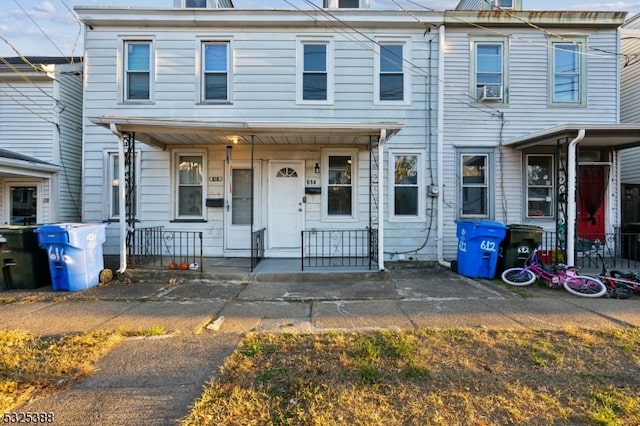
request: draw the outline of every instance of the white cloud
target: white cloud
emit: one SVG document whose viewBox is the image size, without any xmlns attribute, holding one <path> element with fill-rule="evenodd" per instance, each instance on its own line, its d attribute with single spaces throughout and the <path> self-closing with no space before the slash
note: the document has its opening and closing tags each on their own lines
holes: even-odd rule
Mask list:
<svg viewBox="0 0 640 426">
<path fill-rule="evenodd" d="M 37 5 L 33 8 L 38 12 L 49 13 L 55 13 L 56 11 L 55 7 L 50 1 L 46 0 Z"/>
</svg>

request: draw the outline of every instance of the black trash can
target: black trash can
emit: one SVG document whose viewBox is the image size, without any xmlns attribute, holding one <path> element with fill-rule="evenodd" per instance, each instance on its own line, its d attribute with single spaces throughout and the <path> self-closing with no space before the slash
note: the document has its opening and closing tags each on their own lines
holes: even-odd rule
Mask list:
<svg viewBox="0 0 640 426">
<path fill-rule="evenodd" d="M 38 245 L 38 237 L 35 232 L 36 226 L 1 226 L 0 231 L 0 266 L 2 270 L 0 277 L 1 288 L 5 290 L 16 289 L 31 289 L 46 286 L 51 284 L 47 253 Z"/>
<path fill-rule="evenodd" d="M 498 260 L 498 266 L 500 270 L 517 267 L 523 267 L 526 260 L 533 252 L 536 247 L 542 243 L 543 228 L 531 225 L 516 224 L 512 224 L 507 226 L 507 232 L 505 238 L 502 243 L 500 249 L 500 254 Z"/>
</svg>

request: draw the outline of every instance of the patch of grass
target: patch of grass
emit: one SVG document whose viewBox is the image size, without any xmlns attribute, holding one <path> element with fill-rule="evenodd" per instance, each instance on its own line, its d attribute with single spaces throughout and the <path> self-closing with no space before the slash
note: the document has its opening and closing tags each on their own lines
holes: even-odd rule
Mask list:
<svg viewBox="0 0 640 426">
<path fill-rule="evenodd" d="M 131 329 L 123 327 L 118 328 L 117 332 L 122 336 L 127 337 L 143 337 L 162 336 L 168 334 L 167 330 L 161 326 L 154 325 L 146 329 Z"/>
<path fill-rule="evenodd" d="M 629 350 L 639 352 L 640 332 L 636 329 L 598 331 L 573 329 L 559 330 L 424 329 L 404 332 L 335 333 L 290 335 L 272 334 L 250 334 L 223 366 L 220 375 L 210 382 L 182 425 L 254 424 L 307 425 L 366 425 L 415 424 L 427 425 L 584 424 L 608 425 L 640 424 L 640 404 L 637 397 L 640 387 L 640 362 L 630 356 Z"/>
<path fill-rule="evenodd" d="M 5 412 L 34 397 L 48 395 L 64 389 L 73 382 L 92 374 L 94 363 L 123 338 L 118 333 L 98 332 L 51 337 L 40 337 L 23 331 L 0 331 L 0 412 Z"/>
</svg>

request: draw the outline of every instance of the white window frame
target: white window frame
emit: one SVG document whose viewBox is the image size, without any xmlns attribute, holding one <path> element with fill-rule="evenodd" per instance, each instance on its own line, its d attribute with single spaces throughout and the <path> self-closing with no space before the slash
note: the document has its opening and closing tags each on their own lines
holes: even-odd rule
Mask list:
<svg viewBox="0 0 640 426">
<path fill-rule="evenodd" d="M 555 218 L 555 199 L 554 201 L 556 184 L 555 169 L 555 158 L 554 154 L 540 153 L 528 153 L 524 155 L 524 178 L 523 176 L 525 194 L 524 195 L 524 215 L 526 219 L 540 220 L 551 219 Z M 532 157 L 549 157 L 550 161 L 550 171 L 551 175 L 549 179 L 550 184 L 544 185 L 529 185 L 529 178 L 528 174 L 529 160 Z M 550 206 L 550 215 L 529 215 L 529 201 L 541 201 L 543 200 L 529 198 L 529 188 L 545 188 L 549 190 L 550 196 L 551 199 L 548 202 Z"/>
<path fill-rule="evenodd" d="M 549 39 L 549 69 L 548 73 L 549 77 L 549 102 L 550 106 L 567 106 L 571 107 L 580 106 L 586 106 L 587 93 L 587 71 L 586 48 L 586 37 L 566 36 L 568 37 L 557 38 L 553 37 Z M 578 47 L 575 53 L 578 57 L 577 61 L 579 65 L 580 69 L 577 74 L 579 81 L 577 85 L 579 91 L 578 99 L 574 101 L 572 100 L 568 101 L 556 100 L 555 93 L 555 86 L 556 74 L 561 74 L 556 72 L 556 49 L 562 49 L 562 45 L 574 45 Z"/>
<path fill-rule="evenodd" d="M 340 1 L 341 0 L 325 0 L 326 6 L 327 8 L 336 9 L 341 8 L 339 7 Z M 369 8 L 370 6 L 370 0 L 359 0 L 359 7 L 357 8 Z"/>
<path fill-rule="evenodd" d="M 6 201 L 4 204 L 4 208 L 5 224 L 10 224 L 11 216 L 11 188 L 28 187 L 36 187 L 36 223 L 42 223 L 46 221 L 44 217 L 44 203 L 43 182 L 51 182 L 51 179 L 40 179 L 36 180 L 24 179 L 4 179 L 4 196 Z M 50 209 L 55 207 L 50 203 Z M 52 212 L 50 210 L 49 215 L 51 216 Z M 53 198 L 53 193 L 49 195 Z M 48 189 L 51 189 L 50 184 Z"/>
<path fill-rule="evenodd" d="M 322 201 L 321 205 L 322 211 L 322 218 L 323 222 L 357 222 L 359 215 L 358 192 L 358 178 L 359 170 L 358 151 L 354 149 L 327 149 L 322 151 L 322 187 L 321 191 L 322 197 Z M 352 161 L 351 170 L 351 202 L 352 210 L 350 215 L 329 215 L 328 210 L 329 205 L 328 201 L 329 181 L 329 157 L 334 156 L 350 156 Z"/>
<path fill-rule="evenodd" d="M 154 103 L 155 85 L 155 50 L 153 38 L 149 37 L 119 38 L 119 51 L 118 55 L 120 59 L 120 66 L 119 75 L 122 77 L 118 79 L 119 85 L 118 90 L 120 94 L 120 98 L 121 102 L 129 104 L 141 104 L 146 105 Z M 128 60 L 127 47 L 131 44 L 149 44 L 149 99 L 130 99 L 128 89 Z"/>
<path fill-rule="evenodd" d="M 202 221 L 206 220 L 206 213 L 207 181 L 208 183 L 207 172 L 208 165 L 207 158 L 207 152 L 202 150 L 186 150 L 176 150 L 172 152 L 171 178 L 173 195 L 172 198 L 172 216 L 175 221 Z M 178 168 L 180 163 L 179 160 L 181 156 L 198 156 L 202 158 L 202 172 L 201 215 L 179 215 L 179 172 Z"/>
<path fill-rule="evenodd" d="M 516 0 L 492 0 L 492 3 L 497 7 L 503 9 L 514 9 L 516 5 L 515 4 Z M 509 4 L 504 4 L 508 2 Z"/>
<path fill-rule="evenodd" d="M 495 202 L 494 197 L 495 192 L 493 170 L 494 172 L 494 152 L 490 149 L 480 149 L 466 148 L 457 150 L 456 170 L 457 190 L 457 217 L 461 219 L 490 219 L 494 217 Z M 464 156 L 482 156 L 486 157 L 485 168 L 485 182 L 473 185 L 471 184 L 465 185 L 463 181 L 463 160 Z M 464 202 L 464 187 L 482 187 L 486 188 L 486 212 L 483 214 L 464 214 L 463 210 Z"/>
<path fill-rule="evenodd" d="M 118 160 L 119 155 L 118 151 L 106 151 L 104 156 L 105 166 L 104 168 L 107 172 L 105 176 L 105 198 L 104 202 L 106 207 L 106 216 L 108 220 L 119 221 L 120 217 L 118 212 L 115 211 L 115 207 L 113 201 L 114 193 L 116 186 L 113 184 L 116 179 L 119 181 L 119 176 L 115 174 L 114 166 Z M 135 176 L 136 181 L 135 183 L 136 189 L 135 204 L 134 208 L 136 220 L 138 218 L 139 210 L 139 195 L 138 190 L 140 187 L 140 158 L 141 154 L 140 151 L 136 150 L 135 155 L 135 164 L 134 166 L 136 171 Z"/>
<path fill-rule="evenodd" d="M 210 105 L 213 104 L 218 104 L 227 105 L 232 103 L 233 83 L 233 69 L 232 40 L 228 39 L 215 39 L 208 38 L 198 40 L 198 51 L 196 63 L 198 71 L 198 91 L 199 95 L 198 103 Z M 205 46 L 211 44 L 225 44 L 227 48 L 227 67 L 226 71 L 227 79 L 227 95 L 225 100 L 205 99 L 205 92 L 206 88 L 205 79 L 205 53 L 204 55 Z"/>
<path fill-rule="evenodd" d="M 478 68 L 477 64 L 478 58 L 478 45 L 500 45 L 502 53 L 502 66 L 500 71 L 501 75 L 501 86 L 502 96 L 500 100 L 493 101 L 493 103 L 508 104 L 509 60 L 509 41 L 506 37 L 500 36 L 472 36 L 471 43 L 471 59 L 470 63 L 471 69 L 470 75 L 471 79 L 470 84 L 470 93 L 475 102 L 481 103 L 480 89 L 478 79 Z"/>
<path fill-rule="evenodd" d="M 332 38 L 320 37 L 305 37 L 297 39 L 297 90 L 296 103 L 303 105 L 332 105 L 334 101 L 334 43 Z M 319 100 L 307 100 L 303 98 L 304 92 L 304 45 L 326 45 L 326 63 L 327 85 L 327 99 Z"/>
<path fill-rule="evenodd" d="M 424 182 L 425 177 L 423 164 L 424 156 L 422 150 L 407 149 L 403 150 L 399 149 L 394 149 L 389 151 L 388 163 L 389 165 L 389 177 L 388 181 L 389 187 L 388 191 L 389 195 L 389 210 L 390 214 L 389 221 L 394 222 L 405 222 L 424 221 L 425 215 L 425 208 L 426 190 Z M 397 215 L 395 211 L 395 196 L 396 188 L 405 186 L 417 187 L 417 215 Z M 413 156 L 417 157 L 416 172 L 417 170 L 417 183 L 409 185 L 396 184 L 395 177 L 396 158 L 404 156 Z"/>
<path fill-rule="evenodd" d="M 411 73 L 406 69 L 406 64 L 411 63 L 412 59 L 411 54 L 412 48 L 410 39 L 405 37 L 385 37 L 383 38 L 376 38 L 376 42 L 374 48 L 374 54 L 375 58 L 374 63 L 374 105 L 411 105 Z M 403 53 L 402 61 L 403 83 L 403 100 L 380 100 L 380 77 L 382 73 L 381 66 L 381 61 L 383 52 L 381 47 L 387 45 L 401 45 Z"/>
</svg>

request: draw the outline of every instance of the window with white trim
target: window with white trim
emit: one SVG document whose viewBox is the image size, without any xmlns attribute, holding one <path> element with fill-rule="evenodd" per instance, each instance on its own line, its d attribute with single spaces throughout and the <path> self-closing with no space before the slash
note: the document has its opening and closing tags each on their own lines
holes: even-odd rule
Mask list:
<svg viewBox="0 0 640 426">
<path fill-rule="evenodd" d="M 299 44 L 298 65 L 298 102 L 303 103 L 316 103 L 327 104 L 333 102 L 333 45 L 330 40 L 302 39 Z"/>
<path fill-rule="evenodd" d="M 553 196 L 555 191 L 554 180 L 554 157 L 550 154 L 529 154 L 525 156 L 526 166 L 526 218 L 547 218 L 554 217 L 554 210 L 553 212 L 554 201 Z"/>
<path fill-rule="evenodd" d="M 485 40 L 476 40 L 473 45 L 474 63 L 473 61 L 474 70 L 473 74 L 474 80 L 472 86 L 474 89 L 475 98 L 480 102 L 495 101 L 503 102 L 504 97 L 506 64 L 505 66 L 505 42 L 501 40 L 491 39 Z"/>
<path fill-rule="evenodd" d="M 586 64 L 584 48 L 584 42 L 577 40 L 571 40 L 564 39 L 560 40 L 551 40 L 551 68 L 550 72 L 551 102 L 554 104 L 583 104 L 585 99 L 584 94 L 585 90 L 585 74 Z"/>
<path fill-rule="evenodd" d="M 390 206 L 392 218 L 405 220 L 413 218 L 417 219 L 422 218 L 424 193 L 424 185 L 422 185 L 422 156 L 419 152 L 390 151 L 390 162 L 393 166 L 393 176 L 390 180 L 392 184 L 390 189 L 391 193 L 390 198 L 392 201 Z"/>
<path fill-rule="evenodd" d="M 460 150 L 458 156 L 458 175 L 459 189 L 458 194 L 459 218 L 488 218 L 493 215 L 493 194 L 491 170 L 493 170 L 492 165 L 492 154 L 488 152 Z"/>
<path fill-rule="evenodd" d="M 349 150 L 333 150 L 324 152 L 323 166 L 325 167 L 323 186 L 323 190 L 324 212 L 323 216 L 327 218 L 334 219 L 338 218 L 349 219 L 355 218 L 357 214 L 356 201 L 356 186 L 357 175 L 356 152 Z"/>
<path fill-rule="evenodd" d="M 230 99 L 230 56 L 229 42 L 223 41 L 221 42 L 203 42 L 202 47 L 201 94 L 203 102 L 228 102 Z"/>
<path fill-rule="evenodd" d="M 108 206 L 108 217 L 115 220 L 119 219 L 120 194 L 119 193 L 120 184 L 119 169 L 119 154 L 115 152 L 109 152 L 107 155 L 107 176 L 108 198 L 107 202 Z M 137 204 L 137 195 L 138 181 L 132 191 L 133 202 L 132 200 L 134 215 L 137 216 L 138 207 Z M 139 153 L 136 153 L 134 162 L 136 170 L 140 170 L 138 161 L 139 157 Z M 136 181 L 138 178 L 138 174 L 136 174 Z"/>
<path fill-rule="evenodd" d="M 376 40 L 375 50 L 376 58 L 374 62 L 374 72 L 376 76 L 374 83 L 374 104 L 400 104 L 405 105 L 409 104 L 411 99 L 410 88 L 410 74 L 405 71 L 405 63 L 411 60 L 410 55 L 411 47 L 408 39 L 392 38 L 381 38 Z"/>
<path fill-rule="evenodd" d="M 176 186 L 175 197 L 175 210 L 177 219 L 204 219 L 204 200 L 206 176 L 205 165 L 206 163 L 204 154 L 194 153 L 176 153 L 175 158 L 175 182 Z"/>
<path fill-rule="evenodd" d="M 152 66 L 153 57 L 152 50 L 152 43 L 149 41 L 124 41 L 124 101 L 147 101 L 151 99 Z"/>
</svg>

